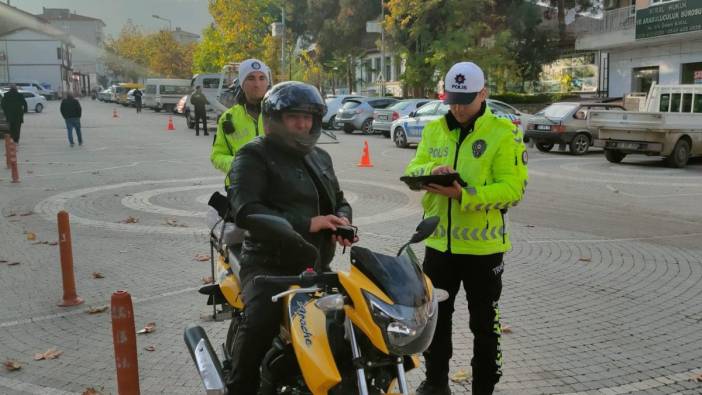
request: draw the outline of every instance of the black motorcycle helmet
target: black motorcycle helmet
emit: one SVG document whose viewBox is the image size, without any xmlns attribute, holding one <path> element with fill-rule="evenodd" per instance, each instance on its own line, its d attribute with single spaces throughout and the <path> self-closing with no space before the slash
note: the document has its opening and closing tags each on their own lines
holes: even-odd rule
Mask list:
<svg viewBox="0 0 702 395">
<path fill-rule="evenodd" d="M 290 81 L 277 84 L 270 89 L 263 98 L 261 110 L 267 137 L 301 154 L 307 154 L 312 150 L 321 134 L 322 128 L 322 119 L 327 109 L 325 102 L 317 89 L 311 85 L 295 81 Z M 299 112 L 311 114 L 313 118 L 313 124 L 308 136 L 300 136 L 288 131 L 282 120 L 283 112 Z"/>
</svg>

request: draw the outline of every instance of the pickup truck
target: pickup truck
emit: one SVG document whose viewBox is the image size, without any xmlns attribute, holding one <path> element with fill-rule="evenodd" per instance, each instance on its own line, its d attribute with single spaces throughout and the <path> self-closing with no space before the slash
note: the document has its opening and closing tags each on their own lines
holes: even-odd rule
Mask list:
<svg viewBox="0 0 702 395">
<path fill-rule="evenodd" d="M 628 154 L 642 154 L 650 156 L 663 156 L 670 167 L 681 168 L 686 166 L 689 158 L 702 155 L 702 87 L 691 85 L 654 85 L 650 89 L 643 107 L 646 112 L 627 112 L 591 111 L 589 118 L 589 126 L 593 131 L 597 130 L 598 139 L 594 140 L 594 146 L 604 148 L 606 160 L 619 164 Z"/>
</svg>

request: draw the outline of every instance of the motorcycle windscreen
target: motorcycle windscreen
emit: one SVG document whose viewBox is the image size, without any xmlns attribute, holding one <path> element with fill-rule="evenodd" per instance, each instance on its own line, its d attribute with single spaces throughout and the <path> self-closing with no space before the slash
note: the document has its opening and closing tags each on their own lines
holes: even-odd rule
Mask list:
<svg viewBox="0 0 702 395">
<path fill-rule="evenodd" d="M 324 394 L 341 381 L 341 376 L 336 365 L 329 342 L 327 331 L 327 319 L 325 313 L 314 304 L 315 299 L 306 294 L 296 294 L 290 298 L 288 307 L 291 341 L 306 384 L 313 394 Z"/>
<path fill-rule="evenodd" d="M 411 307 L 419 307 L 425 305 L 429 300 L 429 292 L 424 279 L 424 275 L 420 268 L 415 255 L 408 247 L 404 254 L 398 257 L 376 253 L 366 248 L 354 246 L 351 250 L 351 263 L 372 281 L 396 304 Z"/>
</svg>

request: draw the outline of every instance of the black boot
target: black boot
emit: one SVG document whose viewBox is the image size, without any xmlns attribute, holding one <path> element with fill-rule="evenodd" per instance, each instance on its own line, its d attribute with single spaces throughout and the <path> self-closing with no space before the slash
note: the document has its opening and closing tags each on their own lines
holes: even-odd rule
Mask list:
<svg viewBox="0 0 702 395">
<path fill-rule="evenodd" d="M 451 395 L 451 391 L 448 383 L 442 384 L 434 384 L 429 382 L 425 379 L 419 386 L 416 391 L 416 395 Z"/>
</svg>

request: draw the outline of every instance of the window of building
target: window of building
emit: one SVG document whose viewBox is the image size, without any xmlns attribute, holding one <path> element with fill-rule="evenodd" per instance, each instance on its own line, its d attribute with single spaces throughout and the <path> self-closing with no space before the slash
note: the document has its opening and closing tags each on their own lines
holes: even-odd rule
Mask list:
<svg viewBox="0 0 702 395">
<path fill-rule="evenodd" d="M 682 112 L 687 113 L 691 112 L 692 108 L 693 94 L 691 93 L 684 93 L 682 99 Z"/>
<path fill-rule="evenodd" d="M 653 82 L 659 83 L 659 66 L 654 66 L 651 67 L 634 68 L 632 74 L 632 92 L 648 92 Z"/>
<path fill-rule="evenodd" d="M 698 77 L 702 70 L 702 62 L 692 63 L 682 64 L 681 81 L 682 84 L 695 84 L 695 74 L 697 71 Z"/>
</svg>

